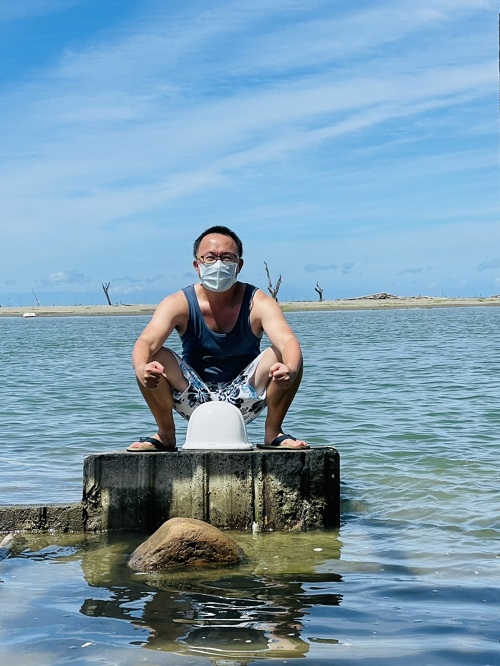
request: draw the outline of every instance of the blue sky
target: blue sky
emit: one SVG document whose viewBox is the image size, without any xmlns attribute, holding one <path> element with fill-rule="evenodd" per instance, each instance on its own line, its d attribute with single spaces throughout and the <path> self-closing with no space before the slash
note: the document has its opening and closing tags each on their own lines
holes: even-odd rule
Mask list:
<svg viewBox="0 0 500 666">
<path fill-rule="evenodd" d="M 274 279 L 282 275 L 281 300 L 316 300 L 315 284 L 319 283 L 327 299 L 354 297 L 384 291 L 400 295 L 481 296 L 500 294 L 498 43 L 498 4 L 487 0 L 195 0 L 18 0 L 0 5 L 0 198 L 1 202 L 0 305 L 34 305 L 33 289 L 42 305 L 105 303 L 101 284 L 108 281 L 113 302 L 151 303 L 195 280 L 190 249 L 194 238 L 209 225 L 226 224 L 243 238 L 245 264 L 241 278 L 266 289 L 265 260 Z"/>
</svg>

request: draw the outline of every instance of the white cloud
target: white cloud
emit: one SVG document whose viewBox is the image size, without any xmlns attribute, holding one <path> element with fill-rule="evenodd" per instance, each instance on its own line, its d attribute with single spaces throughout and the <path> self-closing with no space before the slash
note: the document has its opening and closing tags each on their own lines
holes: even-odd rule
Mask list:
<svg viewBox="0 0 500 666">
<path fill-rule="evenodd" d="M 495 259 L 483 261 L 477 267 L 477 271 L 481 272 L 485 270 L 495 269 L 499 269 L 500 267 L 500 258 L 495 258 Z"/>
<path fill-rule="evenodd" d="M 37 283 L 44 287 L 57 287 L 62 286 L 67 287 L 68 285 L 75 286 L 81 286 L 87 284 L 91 281 L 90 278 L 79 271 L 73 269 L 69 271 L 62 271 L 51 274 Z"/>
<path fill-rule="evenodd" d="M 334 271 L 338 269 L 338 264 L 325 264 L 309 263 L 304 266 L 304 270 L 308 273 L 320 272 L 325 271 Z"/>
</svg>

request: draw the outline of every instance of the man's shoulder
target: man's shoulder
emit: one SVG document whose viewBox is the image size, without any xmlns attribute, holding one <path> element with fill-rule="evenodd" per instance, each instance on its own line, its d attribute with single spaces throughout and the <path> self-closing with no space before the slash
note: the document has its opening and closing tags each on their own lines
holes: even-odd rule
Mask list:
<svg viewBox="0 0 500 666">
<path fill-rule="evenodd" d="M 163 299 L 156 308 L 156 312 L 168 312 L 175 315 L 178 314 L 182 314 L 187 311 L 187 300 L 183 290 L 180 290 L 171 294 L 170 294 Z"/>
<path fill-rule="evenodd" d="M 253 299 L 254 303 L 265 304 L 267 304 L 270 300 L 271 302 L 274 300 L 258 287 L 253 287 L 254 290 L 253 295 Z"/>
<path fill-rule="evenodd" d="M 255 288 L 252 300 L 252 313 L 254 317 L 261 317 L 263 314 L 273 310 L 277 307 L 279 307 L 274 299 L 259 288 Z"/>
</svg>

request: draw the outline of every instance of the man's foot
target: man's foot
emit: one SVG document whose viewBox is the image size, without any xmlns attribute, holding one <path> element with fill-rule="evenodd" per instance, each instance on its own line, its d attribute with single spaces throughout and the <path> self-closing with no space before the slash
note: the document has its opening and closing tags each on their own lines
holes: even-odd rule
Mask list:
<svg viewBox="0 0 500 666">
<path fill-rule="evenodd" d="M 302 450 L 311 448 L 304 440 L 300 440 L 288 434 L 281 433 L 270 442 L 262 444 L 257 444 L 257 448 L 263 449 L 274 450 L 282 449 L 285 450 Z"/>
<path fill-rule="evenodd" d="M 168 452 L 177 451 L 176 442 L 170 443 L 164 443 L 160 438 L 159 434 L 152 437 L 144 437 L 133 443 L 127 448 L 127 451 L 132 452 Z"/>
</svg>

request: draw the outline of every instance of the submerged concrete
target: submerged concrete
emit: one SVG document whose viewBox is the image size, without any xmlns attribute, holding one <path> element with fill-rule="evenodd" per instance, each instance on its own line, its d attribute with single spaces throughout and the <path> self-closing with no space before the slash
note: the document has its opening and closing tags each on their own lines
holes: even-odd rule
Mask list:
<svg viewBox="0 0 500 666">
<path fill-rule="evenodd" d="M 0 506 L 0 533 L 42 531 L 69 532 L 122 530 L 152 533 L 168 520 L 176 517 L 200 519 L 221 529 L 248 530 L 308 530 L 322 528 L 337 528 L 340 524 L 340 464 L 338 451 L 329 445 L 301 451 L 273 451 L 255 449 L 251 451 L 180 451 L 173 453 L 131 453 L 124 451 L 86 456 L 84 461 L 82 502 L 73 504 Z"/>
<path fill-rule="evenodd" d="M 84 530 L 84 515 L 82 503 L 75 503 L 66 505 L 26 505 L 0 506 L 0 533 L 19 532 L 43 532 L 47 531 L 62 532 L 80 532 Z"/>
<path fill-rule="evenodd" d="M 340 470 L 339 455 L 335 447 L 325 446 L 302 451 L 270 451 L 266 450 L 238 451 L 180 451 L 172 453 L 135 453 L 119 452 L 86 456 L 84 463 L 84 523 L 86 531 L 129 530 L 152 532 L 167 520 L 176 517 L 197 518 L 222 529 L 303 530 L 338 527 L 340 523 Z"/>
</svg>

